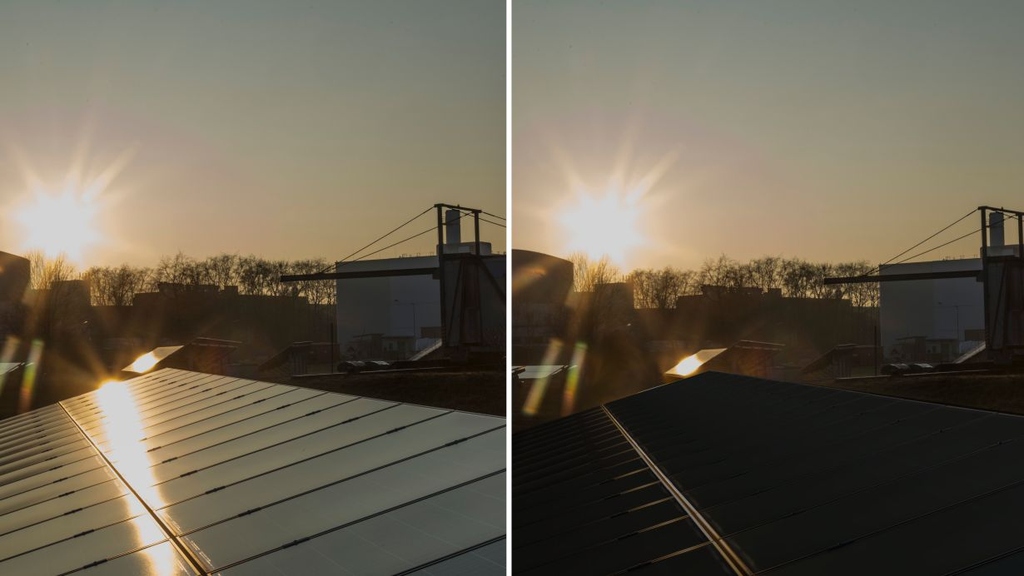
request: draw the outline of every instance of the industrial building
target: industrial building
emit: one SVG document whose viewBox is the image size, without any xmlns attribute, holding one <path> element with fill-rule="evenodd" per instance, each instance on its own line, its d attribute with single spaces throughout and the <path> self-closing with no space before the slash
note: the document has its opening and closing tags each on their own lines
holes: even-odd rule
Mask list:
<svg viewBox="0 0 1024 576">
<path fill-rule="evenodd" d="M 996 314 L 1002 300 L 1016 293 L 1015 283 L 986 271 L 985 261 L 997 263 L 1018 258 L 1020 245 L 1005 243 L 1004 222 L 1009 219 L 1004 211 L 983 207 L 982 215 L 988 214 L 988 225 L 982 231 L 982 247 L 977 258 L 957 259 L 884 265 L 879 267 L 880 289 L 880 341 L 886 360 L 900 362 L 948 362 L 986 342 L 986 304 L 985 285 L 989 282 L 992 329 L 998 323 L 1002 329 L 1002 319 L 1013 316 L 1015 312 L 1006 310 Z M 886 282 L 885 278 L 914 278 Z"/>
<path fill-rule="evenodd" d="M 461 211 L 453 209 L 446 212 L 444 254 L 478 256 L 484 271 L 459 265 L 447 271 L 450 288 L 445 307 L 448 318 L 442 318 L 441 290 L 442 280 L 437 255 L 401 257 L 336 263 L 335 272 L 355 276 L 337 279 L 337 340 L 343 357 L 350 359 L 406 359 L 447 337 L 445 341 L 481 339 L 495 340 L 498 331 L 504 344 L 504 297 L 506 270 L 504 254 L 491 254 L 491 243 L 481 241 L 463 242 L 461 234 Z M 459 288 L 464 280 L 471 286 L 473 304 L 466 308 L 459 305 L 465 292 Z M 467 336 L 465 322 L 482 324 L 476 330 L 490 333 Z"/>
<path fill-rule="evenodd" d="M 984 305 L 982 284 L 975 278 L 940 278 L 893 282 L 880 282 L 880 340 L 885 356 L 889 361 L 946 362 L 953 360 L 968 349 L 984 341 Z M 980 274 L 982 267 L 981 258 L 909 263 L 883 266 L 879 275 L 942 273 L 950 271 L 975 270 Z"/>
</svg>

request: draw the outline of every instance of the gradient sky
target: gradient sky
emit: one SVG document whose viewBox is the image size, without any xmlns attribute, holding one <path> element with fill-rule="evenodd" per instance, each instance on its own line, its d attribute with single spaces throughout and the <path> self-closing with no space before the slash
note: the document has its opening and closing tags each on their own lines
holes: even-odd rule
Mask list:
<svg viewBox="0 0 1024 576">
<path fill-rule="evenodd" d="M 1024 209 L 1024 18 L 1024 3 L 1011 1 L 903 0 L 722 2 L 717 0 L 558 1 L 514 0 L 512 7 L 512 246 L 565 256 L 568 239 L 558 215 L 576 201 L 574 189 L 603 190 L 619 171 L 627 184 L 660 171 L 638 204 L 647 245 L 630 251 L 622 268 L 674 266 L 696 269 L 705 258 L 724 254 L 742 261 L 767 254 L 836 262 L 852 260 L 883 262 L 982 204 Z M 927 257 L 977 255 L 980 241 L 977 235 Z M 973 216 L 923 249 L 953 238 L 979 225 Z"/>
<path fill-rule="evenodd" d="M 124 166 L 100 197 L 100 227 L 108 240 L 85 254 L 85 264 L 155 264 L 159 257 L 180 251 L 198 257 L 227 252 L 278 258 L 343 257 L 437 202 L 461 204 L 505 216 L 506 117 L 505 6 L 504 0 L 337 0 L 321 2 L 197 1 L 52 2 L 4 0 L 0 10 L 0 251 L 23 251 L 11 208 L 27 195 L 26 166 L 47 186 L 57 189 L 78 160 L 88 179 L 121 160 Z M 433 234 L 380 254 L 433 252 Z M 505 250 L 505 229 L 481 223 L 481 234 L 499 251 Z M 400 239 L 432 226 L 432 212 L 393 238 Z"/>
</svg>

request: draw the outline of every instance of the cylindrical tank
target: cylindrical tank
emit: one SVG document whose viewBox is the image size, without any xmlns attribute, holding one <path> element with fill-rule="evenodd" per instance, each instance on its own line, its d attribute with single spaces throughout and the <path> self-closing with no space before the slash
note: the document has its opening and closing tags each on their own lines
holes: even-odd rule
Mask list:
<svg viewBox="0 0 1024 576">
<path fill-rule="evenodd" d="M 1004 220 L 1004 213 L 994 211 L 989 213 L 989 246 L 994 247 L 1002 247 L 1005 245 L 1004 234 L 1004 228 L 1003 224 Z"/>
<path fill-rule="evenodd" d="M 446 237 L 446 244 L 453 245 L 461 243 L 461 223 L 460 225 L 461 211 L 454 209 L 450 209 L 446 211 L 445 217 Z"/>
</svg>

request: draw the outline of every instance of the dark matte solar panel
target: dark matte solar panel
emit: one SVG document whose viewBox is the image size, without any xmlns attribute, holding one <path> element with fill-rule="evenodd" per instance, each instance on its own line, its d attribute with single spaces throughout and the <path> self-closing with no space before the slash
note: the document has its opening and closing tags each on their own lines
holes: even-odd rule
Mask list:
<svg viewBox="0 0 1024 576">
<path fill-rule="evenodd" d="M 730 576 L 736 574 L 725 561 L 713 546 L 705 544 L 684 554 L 679 554 L 653 560 L 646 564 L 636 567 L 628 572 L 629 576 L 669 576 L 692 575 L 711 575 Z"/>
<path fill-rule="evenodd" d="M 647 560 L 631 567 L 630 574 L 735 574 L 723 556 L 733 553 L 754 573 L 789 575 L 852 574 L 998 574 L 1019 572 L 1024 563 L 1019 535 L 1024 529 L 1019 510 L 1024 509 L 1024 418 L 895 398 L 709 372 L 516 434 L 513 438 L 513 566 L 515 573 L 613 573 L 631 560 Z M 696 518 L 705 520 L 712 541 L 678 537 L 676 553 L 666 553 L 664 548 L 628 549 L 612 536 L 630 515 L 615 503 L 638 506 L 648 495 L 677 491 Z M 618 494 L 616 489 L 630 478 L 622 468 L 636 464 L 646 485 Z M 621 458 L 618 439 L 638 446 L 637 459 Z M 601 499 L 602 490 L 616 495 Z M 595 498 L 581 498 L 589 489 Z M 601 535 L 609 538 L 594 546 Z"/>
<path fill-rule="evenodd" d="M 1024 573 L 1024 545 L 1020 550 L 1004 554 L 982 561 L 977 565 L 955 573 L 956 575 L 973 576 L 1000 576 Z"/>
<path fill-rule="evenodd" d="M 609 574 L 642 566 L 659 558 L 671 555 L 688 556 L 710 543 L 605 413 L 598 410 L 574 415 L 553 424 L 518 433 L 513 438 L 512 522 L 513 526 L 513 574 Z"/>
<path fill-rule="evenodd" d="M 632 568 L 669 554 L 707 543 L 706 539 L 688 518 L 677 519 L 645 528 L 593 546 L 576 550 L 551 562 L 536 567 L 520 570 L 517 561 L 518 557 L 514 547 L 513 556 L 514 573 L 533 576 L 540 575 L 576 574 L 610 574 Z"/>
<path fill-rule="evenodd" d="M 920 535 L 927 530 L 961 533 L 952 527 L 966 525 L 941 521 L 968 500 L 985 501 L 981 495 L 1024 480 L 1024 442 L 1011 441 L 1024 435 L 1024 419 L 920 402 L 797 385 L 718 374 L 709 375 L 663 387 L 608 405 L 627 431 L 755 572 L 837 574 L 873 572 L 903 554 L 908 560 L 892 573 L 945 573 L 974 562 L 976 553 L 1000 550 L 999 537 L 989 537 L 982 547 L 975 533 L 959 535 L 972 545 L 935 549 Z M 930 561 L 911 560 L 924 552 L 926 545 Z M 903 532 L 902 545 L 887 534 Z M 919 526 L 916 538 L 906 527 Z"/>
<path fill-rule="evenodd" d="M 523 545 L 516 545 L 516 570 L 528 571 L 534 567 L 552 563 L 575 552 L 600 547 L 614 535 L 616 540 L 685 516 L 685 513 L 673 499 L 666 497 L 665 499 L 634 508 L 584 524 L 576 525 L 573 530 L 561 533 L 555 538 L 550 538 Z"/>
<path fill-rule="evenodd" d="M 404 572 L 452 574 L 479 569 L 482 574 L 504 574 L 505 516 L 505 422 L 500 418 L 175 370 L 161 370 L 63 402 L 58 406 L 0 423 L 13 436 L 0 446 L 0 574 L 79 574 L 202 575 L 225 568 L 227 573 L 282 574 L 333 573 L 346 569 L 386 574 Z"/>
</svg>

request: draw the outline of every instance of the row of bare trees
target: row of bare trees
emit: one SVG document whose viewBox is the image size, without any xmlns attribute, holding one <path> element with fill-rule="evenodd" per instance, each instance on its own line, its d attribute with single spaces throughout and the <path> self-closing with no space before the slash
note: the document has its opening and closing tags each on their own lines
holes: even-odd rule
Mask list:
<svg viewBox="0 0 1024 576">
<path fill-rule="evenodd" d="M 94 266 L 80 273 L 65 257 L 47 258 L 40 253 L 32 253 L 28 255 L 32 265 L 32 288 L 47 289 L 62 281 L 79 279 L 88 280 L 93 305 L 129 306 L 137 293 L 156 291 L 160 283 L 180 284 L 187 287 L 208 286 L 237 286 L 240 294 L 253 295 L 306 297 L 312 305 L 330 305 L 335 303 L 335 283 L 331 281 L 309 281 L 282 283 L 279 279 L 282 274 L 310 274 L 326 270 L 333 265 L 324 258 L 296 260 L 270 260 L 252 255 L 222 254 L 201 259 L 179 253 L 161 258 L 155 267 L 138 267 L 125 264 L 118 266 Z"/>
<path fill-rule="evenodd" d="M 723 255 L 705 260 L 698 270 L 682 270 L 672 267 L 657 269 L 637 269 L 627 274 L 623 273 L 605 258 L 597 261 L 590 260 L 583 254 L 577 253 L 570 256 L 575 268 L 574 289 L 579 292 L 593 291 L 594 285 L 625 280 L 633 284 L 635 304 L 637 308 L 674 308 L 678 297 L 701 294 L 703 286 L 720 286 L 732 289 L 757 288 L 765 292 L 776 289 L 785 297 L 849 299 L 856 307 L 873 307 L 878 305 L 879 293 L 877 283 L 857 283 L 838 285 L 825 285 L 824 278 L 856 276 L 870 273 L 875 268 L 865 261 L 834 264 L 809 262 L 803 259 L 766 256 L 743 263 Z"/>
</svg>

